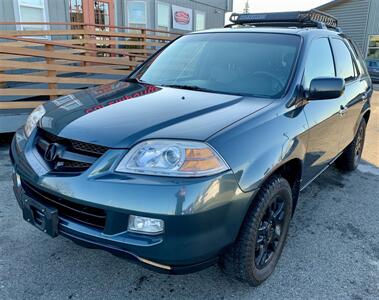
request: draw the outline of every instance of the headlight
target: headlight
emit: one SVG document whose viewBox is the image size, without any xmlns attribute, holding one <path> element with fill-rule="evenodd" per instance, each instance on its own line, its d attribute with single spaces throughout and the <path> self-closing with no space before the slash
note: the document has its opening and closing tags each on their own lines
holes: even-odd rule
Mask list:
<svg viewBox="0 0 379 300">
<path fill-rule="evenodd" d="M 211 147 L 204 143 L 187 141 L 163 140 L 151 140 L 142 142 L 131 149 L 121 161 L 116 169 L 119 172 L 141 174 L 166 176 L 193 177 L 207 176 L 219 173 L 229 169 L 227 165 L 221 157 Z"/>
<path fill-rule="evenodd" d="M 33 111 L 28 117 L 24 127 L 25 134 L 28 138 L 34 129 L 36 126 L 39 120 L 44 116 L 46 112 L 43 106 L 41 105 L 34 109 Z"/>
</svg>

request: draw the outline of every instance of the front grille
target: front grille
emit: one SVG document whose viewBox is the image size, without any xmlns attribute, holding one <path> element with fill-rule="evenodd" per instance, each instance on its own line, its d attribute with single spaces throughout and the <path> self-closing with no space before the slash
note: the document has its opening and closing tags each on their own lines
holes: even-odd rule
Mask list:
<svg viewBox="0 0 379 300">
<path fill-rule="evenodd" d="M 92 165 L 89 163 L 74 161 L 67 160 L 61 159 L 60 163 L 61 161 L 62 166 L 58 163 L 56 167 L 57 170 L 62 169 L 62 167 L 68 169 L 83 170 L 83 171 L 87 169 Z"/>
<path fill-rule="evenodd" d="M 71 143 L 74 149 L 84 152 L 93 154 L 100 155 L 104 154 L 108 149 L 107 147 L 91 144 L 73 140 L 71 140 Z"/>
<path fill-rule="evenodd" d="M 58 216 L 73 220 L 80 223 L 102 229 L 104 229 L 106 220 L 106 215 L 104 210 L 97 208 L 79 204 L 67 200 L 60 197 L 55 196 L 42 190 L 23 180 L 22 185 L 26 194 L 30 197 L 40 201 L 44 203 L 57 209 L 58 211 Z"/>
<path fill-rule="evenodd" d="M 38 129 L 38 136 L 43 139 L 50 143 L 58 143 L 63 145 L 69 150 L 77 150 L 74 152 L 81 152 L 81 154 L 85 154 L 90 155 L 97 157 L 98 157 L 104 154 L 108 149 L 107 147 L 78 141 L 64 138 L 54 135 L 42 129 Z"/>
<path fill-rule="evenodd" d="M 109 149 L 103 146 L 68 139 L 57 136 L 39 128 L 36 139 L 36 149 L 51 169 L 52 172 L 59 173 L 73 173 L 80 174 L 86 170 L 101 156 Z M 47 161 L 45 155 L 48 148 L 51 144 L 59 145 L 58 146 L 60 150 L 58 156 L 52 161 Z"/>
</svg>

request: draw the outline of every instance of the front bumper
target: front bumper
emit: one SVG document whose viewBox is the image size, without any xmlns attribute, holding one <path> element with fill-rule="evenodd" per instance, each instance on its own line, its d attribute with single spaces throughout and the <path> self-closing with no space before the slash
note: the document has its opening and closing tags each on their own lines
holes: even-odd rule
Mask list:
<svg viewBox="0 0 379 300">
<path fill-rule="evenodd" d="M 49 173 L 44 166 L 38 153 L 33 147 L 31 140 L 26 140 L 22 131 L 17 131 L 10 152 L 15 171 L 13 176 L 15 194 L 21 208 L 23 193 L 37 201 L 42 200 L 28 191 L 24 184 L 28 184 L 57 199 L 102 210 L 106 213 L 105 228 L 98 228 L 59 214 L 58 233 L 83 245 L 106 250 L 132 259 L 158 271 L 174 273 L 186 273 L 204 268 L 214 263 L 220 253 L 236 239 L 241 224 L 255 192 L 244 193 L 240 190 L 234 175 L 231 171 L 215 176 L 203 178 L 170 178 L 122 174 L 112 172 L 124 153 L 120 150 L 109 150 L 86 171 L 77 176 L 61 176 Z M 165 231 L 161 234 L 152 236 L 127 232 L 128 218 L 130 214 L 162 219 L 165 223 Z M 16 174 L 20 176 L 22 184 L 17 183 Z"/>
</svg>

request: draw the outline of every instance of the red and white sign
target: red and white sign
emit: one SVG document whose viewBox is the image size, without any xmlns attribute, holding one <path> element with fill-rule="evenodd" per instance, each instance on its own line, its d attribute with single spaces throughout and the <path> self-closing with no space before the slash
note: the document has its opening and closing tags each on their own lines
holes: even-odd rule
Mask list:
<svg viewBox="0 0 379 300">
<path fill-rule="evenodd" d="M 194 30 L 193 29 L 193 16 L 192 9 L 178 6 L 174 5 L 172 5 L 173 23 L 173 28 L 176 29 L 190 31 Z"/>
</svg>

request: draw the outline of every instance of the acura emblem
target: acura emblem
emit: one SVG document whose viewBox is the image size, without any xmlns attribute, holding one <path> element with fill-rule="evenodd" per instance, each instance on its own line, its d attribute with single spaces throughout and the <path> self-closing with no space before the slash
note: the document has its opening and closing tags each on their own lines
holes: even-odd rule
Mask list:
<svg viewBox="0 0 379 300">
<path fill-rule="evenodd" d="M 44 155 L 45 160 L 50 162 L 55 160 L 58 154 L 58 149 L 59 145 L 54 143 L 48 146 Z"/>
</svg>

